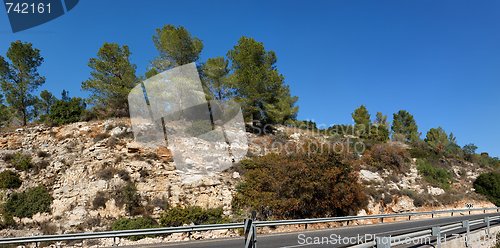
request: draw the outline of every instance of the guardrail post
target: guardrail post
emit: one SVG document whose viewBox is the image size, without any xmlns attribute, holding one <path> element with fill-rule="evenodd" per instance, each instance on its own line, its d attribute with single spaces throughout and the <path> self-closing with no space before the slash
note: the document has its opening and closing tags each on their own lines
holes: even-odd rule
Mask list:
<svg viewBox="0 0 500 248">
<path fill-rule="evenodd" d="M 375 241 L 376 243 L 376 248 L 390 248 L 391 246 L 391 237 L 382 237 L 378 236 L 380 237 L 376 237 Z"/>
<path fill-rule="evenodd" d="M 117 237 L 113 237 L 113 242 L 112 246 L 118 246 L 119 244 L 119 242 L 117 242 L 117 238 L 119 241 L 119 238 Z"/>
<path fill-rule="evenodd" d="M 466 228 L 465 247 L 470 247 L 470 227 L 469 222 L 468 220 L 464 220 L 462 223 L 464 228 Z"/>
<path fill-rule="evenodd" d="M 246 219 L 245 222 L 244 226 L 245 240 L 245 248 L 256 248 L 256 241 L 257 243 L 256 236 L 256 227 L 254 223 L 254 222 L 256 218 L 256 212 L 254 211 L 252 211 L 252 218 L 250 219 Z"/>
<path fill-rule="evenodd" d="M 486 225 L 487 229 L 486 227 L 486 237 L 489 238 L 490 238 L 490 222 L 489 217 L 485 217 L 484 221 Z"/>
<path fill-rule="evenodd" d="M 247 242 L 249 233 L 252 226 L 252 220 L 250 219 L 245 219 L 244 224 L 244 229 L 245 245 Z"/>
<path fill-rule="evenodd" d="M 436 227 L 432 227 L 432 231 L 431 232 L 433 237 L 434 235 L 437 239 L 436 244 L 437 242 L 437 248 L 441 248 L 441 234 L 440 227 L 438 226 Z"/>
</svg>

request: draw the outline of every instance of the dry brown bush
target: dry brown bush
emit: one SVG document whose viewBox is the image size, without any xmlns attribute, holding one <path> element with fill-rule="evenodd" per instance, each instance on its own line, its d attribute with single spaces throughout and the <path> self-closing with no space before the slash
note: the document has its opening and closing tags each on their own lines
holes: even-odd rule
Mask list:
<svg viewBox="0 0 500 248">
<path fill-rule="evenodd" d="M 366 151 L 363 156 L 363 162 L 376 170 L 388 169 L 397 172 L 405 172 L 409 169 L 409 165 L 411 157 L 408 151 L 403 147 L 399 145 L 391 143 L 375 144 L 371 149 Z"/>
</svg>

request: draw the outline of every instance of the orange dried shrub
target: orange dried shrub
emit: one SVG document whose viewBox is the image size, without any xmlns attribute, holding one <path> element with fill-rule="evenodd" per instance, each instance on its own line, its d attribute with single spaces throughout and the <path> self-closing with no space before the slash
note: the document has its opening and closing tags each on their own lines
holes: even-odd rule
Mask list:
<svg viewBox="0 0 500 248">
<path fill-rule="evenodd" d="M 377 170 L 387 169 L 396 172 L 406 172 L 409 168 L 411 158 L 410 154 L 407 149 L 397 144 L 391 143 L 375 144 L 371 149 L 366 151 L 363 155 L 362 159 L 365 164 Z"/>
<path fill-rule="evenodd" d="M 364 188 L 358 181 L 358 176 L 351 166 L 343 162 L 339 155 L 328 152 L 316 152 L 312 152 L 287 155 L 281 154 L 272 154 L 241 161 L 240 168 L 243 173 L 243 179 L 237 189 L 237 193 L 233 200 L 233 209 L 247 211 L 256 210 L 261 219 L 288 219 L 336 216 L 343 216 L 353 214 L 367 206 L 367 197 L 364 192 Z"/>
</svg>

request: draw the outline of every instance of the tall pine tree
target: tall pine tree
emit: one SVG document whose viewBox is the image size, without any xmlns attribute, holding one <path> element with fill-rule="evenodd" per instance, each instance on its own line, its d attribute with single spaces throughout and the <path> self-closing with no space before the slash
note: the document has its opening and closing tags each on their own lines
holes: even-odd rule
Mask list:
<svg viewBox="0 0 500 248">
<path fill-rule="evenodd" d="M 420 135 L 418 131 L 418 127 L 414 118 L 408 111 L 404 110 L 400 110 L 399 112 L 393 114 L 393 119 L 392 130 L 395 135 L 401 135 L 406 142 L 414 142 L 418 140 Z"/>
<path fill-rule="evenodd" d="M 242 37 L 234 48 L 228 52 L 228 56 L 232 64 L 233 73 L 230 78 L 231 82 L 235 89 L 236 94 L 236 98 L 242 105 L 246 120 L 252 121 L 255 126 L 258 122 L 262 125 L 269 123 L 283 123 L 289 119 L 295 119 L 298 109 L 295 105 L 297 98 L 290 95 L 290 91 L 284 82 L 284 76 L 280 74 L 276 67 L 277 56 L 273 51 L 266 51 L 263 44 L 247 37 Z"/>
<path fill-rule="evenodd" d="M 128 101 L 127 97 L 131 89 L 137 85 L 138 81 L 136 74 L 136 66 L 130 62 L 130 52 L 128 46 L 121 46 L 115 43 L 105 43 L 99 50 L 96 58 L 90 58 L 88 66 L 92 68 L 90 78 L 82 83 L 82 89 L 92 92 L 88 103 L 92 103 L 101 116 L 107 117 L 112 116 L 128 116 L 129 112 Z"/>
<path fill-rule="evenodd" d="M 42 64 L 43 58 L 40 54 L 40 50 L 32 47 L 32 43 L 24 43 L 20 41 L 16 41 L 11 43 L 6 55 L 10 62 L 7 62 L 4 57 L 0 56 L 0 84 L 3 91 L 5 93 L 6 101 L 14 112 L 16 116 L 20 119 L 23 126 L 27 124 L 35 114 L 34 107 L 37 98 L 31 94 L 45 82 L 45 77 L 41 76 L 38 71 L 38 67 Z"/>
<path fill-rule="evenodd" d="M 233 91 L 230 86 L 228 80 L 229 68 L 228 66 L 229 62 L 223 57 L 209 58 L 206 63 L 202 66 L 203 78 L 204 85 L 208 90 L 210 99 L 222 100 L 226 100 L 232 97 Z"/>
<path fill-rule="evenodd" d="M 362 138 L 368 138 L 371 124 L 370 115 L 367 109 L 364 105 L 362 105 L 356 109 L 355 110 L 352 114 L 352 117 L 355 123 L 354 129 L 357 135 Z"/>
<path fill-rule="evenodd" d="M 192 37 L 190 33 L 182 26 L 176 27 L 172 25 L 165 25 L 165 26 L 156 30 L 156 33 L 153 37 L 153 41 L 160 55 L 157 59 L 153 61 L 153 66 L 156 70 L 157 73 L 173 67 L 191 63 L 197 61 L 203 48 L 203 42 L 196 37 Z"/>
</svg>

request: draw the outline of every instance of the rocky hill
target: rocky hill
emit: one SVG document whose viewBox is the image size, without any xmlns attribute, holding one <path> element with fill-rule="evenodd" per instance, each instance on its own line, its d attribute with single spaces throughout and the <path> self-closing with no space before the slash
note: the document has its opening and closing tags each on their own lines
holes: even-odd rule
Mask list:
<svg viewBox="0 0 500 248">
<path fill-rule="evenodd" d="M 5 226 L 0 232 L 2 237 L 89 231 L 107 230 L 115 219 L 132 215 L 120 194 L 133 185 L 138 195 L 138 206 L 135 214 L 159 218 L 161 212 L 170 206 L 199 206 L 205 208 L 221 207 L 225 216 L 233 216 L 231 205 L 240 177 L 239 173 L 231 169 L 215 176 L 190 183 L 183 182 L 175 168 L 170 151 L 165 147 L 151 149 L 134 142 L 128 118 L 102 121 L 80 122 L 58 127 L 35 125 L 1 133 L 0 142 L 0 171 L 11 170 L 19 174 L 22 183 L 19 188 L 1 190 L 2 203 L 6 201 L 10 195 L 38 186 L 46 187 L 53 199 L 49 212 L 35 214 L 31 217 L 13 217 L 14 225 Z M 361 158 L 358 164 L 359 178 L 367 188 L 369 199 L 368 207 L 358 213 L 359 215 L 448 208 L 463 208 L 466 202 L 471 202 L 476 207 L 494 206 L 472 191 L 472 182 L 479 174 L 487 169 L 468 162 L 443 159 L 453 173 L 453 182 L 450 188 L 445 190 L 428 183 L 417 170 L 417 159 L 412 158 L 403 172 L 395 174 L 394 170 L 375 168 L 367 164 Z M 247 156 L 259 156 L 274 151 L 273 142 L 296 143 L 312 139 L 328 142 L 329 137 L 309 131 L 284 127 L 279 127 L 274 134 L 261 136 L 248 133 L 249 149 Z M 16 167 L 13 162 L 16 156 L 24 158 L 29 167 L 24 169 Z M 406 149 L 404 144 L 389 142 L 386 146 L 394 146 L 400 149 Z M 183 240 L 184 236 L 171 235 L 166 241 Z M 210 236 L 238 235 L 233 232 L 221 232 Z"/>
<path fill-rule="evenodd" d="M 15 219 L 21 230 L 3 230 L 3 235 L 29 235 L 43 231 L 36 226 L 45 223 L 57 223 L 55 229 L 60 232 L 107 229 L 106 220 L 111 220 L 127 214 L 123 207 L 118 207 L 115 199 L 111 198 L 105 202 L 105 206 L 94 209 L 93 202 L 99 192 L 115 192 L 129 182 L 134 182 L 141 199 L 141 203 L 153 217 L 168 204 L 172 205 L 183 204 L 205 207 L 222 207 L 229 215 L 232 194 L 236 180 L 239 176 L 225 173 L 216 178 L 207 178 L 192 184 L 181 184 L 175 170 L 169 149 L 163 148 L 152 150 L 134 143 L 128 119 L 75 123 L 60 127 L 35 126 L 18 129 L 12 132 L 4 133 L 0 139 L 0 155 L 5 159 L 0 161 L 1 170 L 11 169 L 5 158 L 19 152 L 30 157 L 34 168 L 27 171 L 18 171 L 23 182 L 21 187 L 14 191 L 21 191 L 35 186 L 42 185 L 49 189 L 54 199 L 51 208 L 51 213 L 36 214 L 31 218 Z M 2 194 L 4 198 L 14 190 L 5 190 Z M 96 218 L 101 218 L 100 224 L 94 222 Z"/>
</svg>

